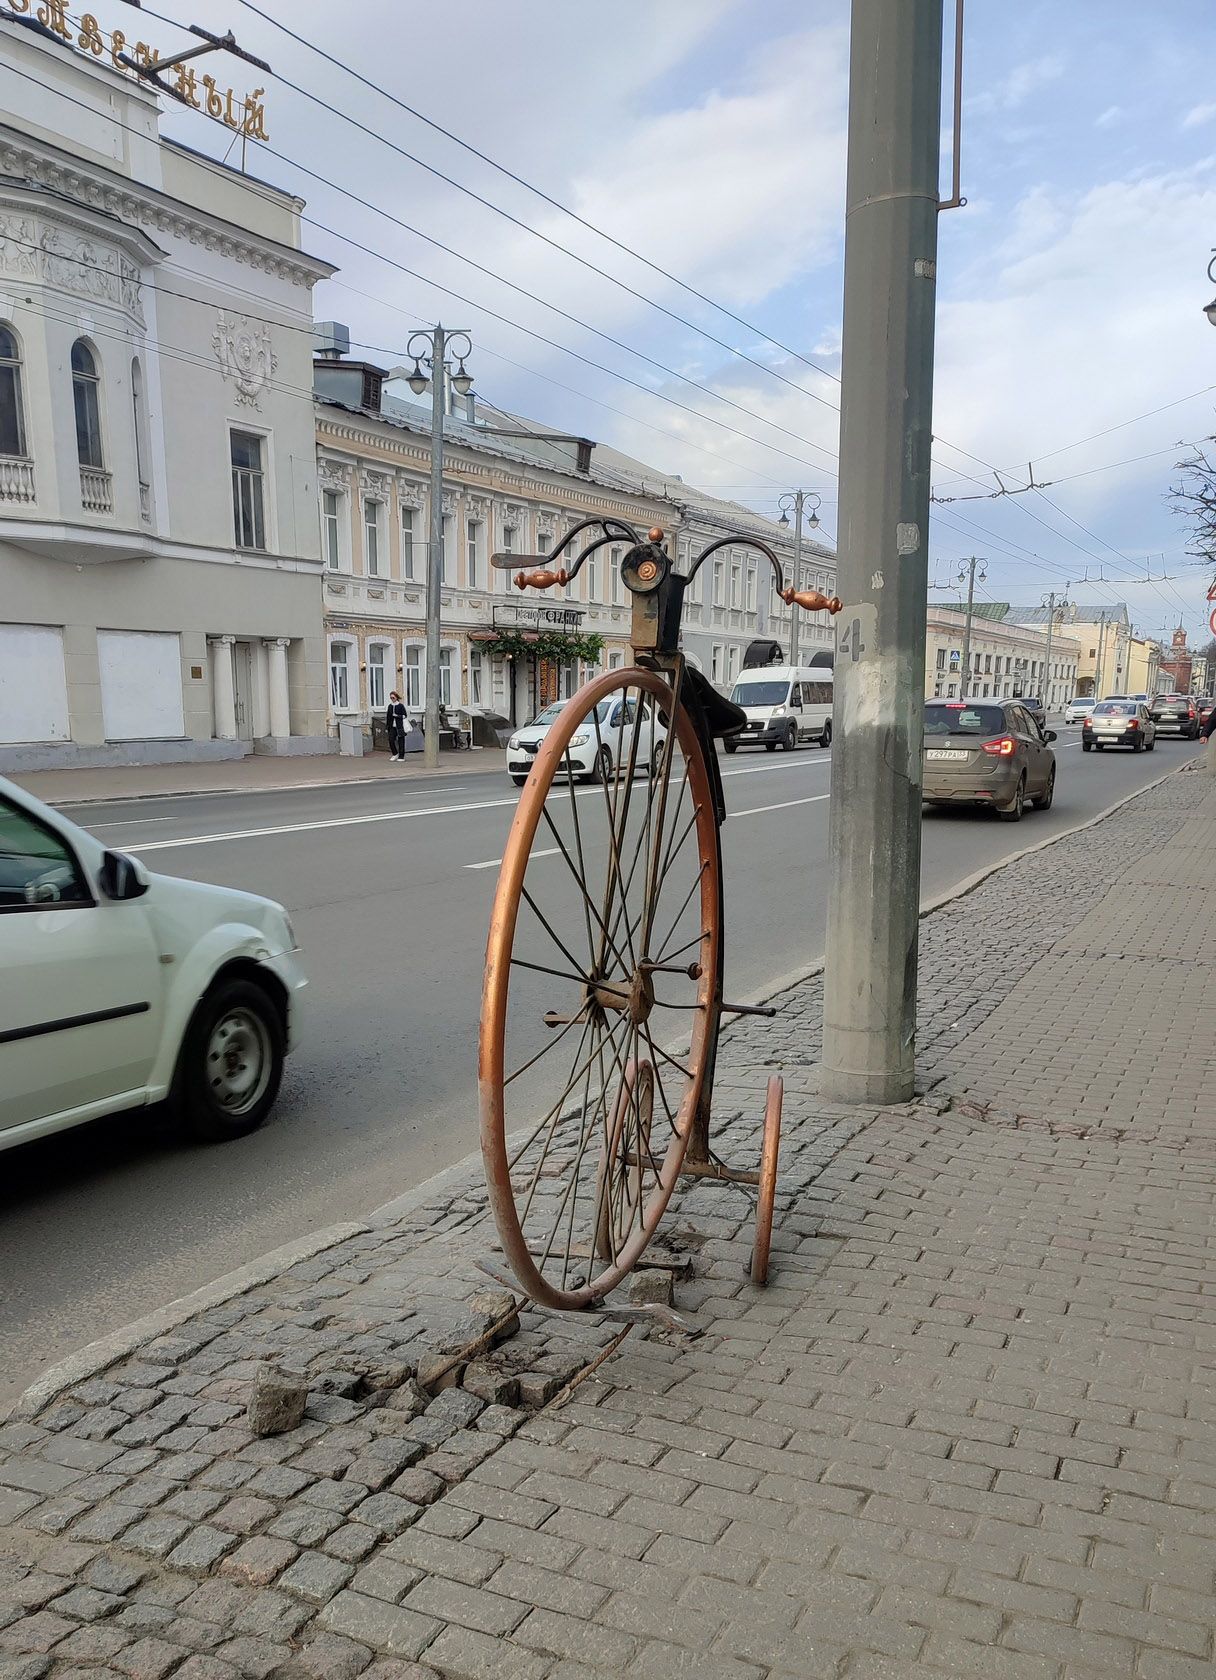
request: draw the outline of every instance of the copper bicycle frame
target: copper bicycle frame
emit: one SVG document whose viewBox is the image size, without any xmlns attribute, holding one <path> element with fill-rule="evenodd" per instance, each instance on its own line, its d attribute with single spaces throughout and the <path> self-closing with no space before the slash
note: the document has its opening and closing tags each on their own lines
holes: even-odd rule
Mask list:
<svg viewBox="0 0 1216 1680">
<path fill-rule="evenodd" d="M 645 543 L 627 521 L 611 517 L 585 519 L 571 529 L 551 555 L 521 556 L 495 553 L 490 564 L 505 570 L 525 560 L 547 561 L 546 567 L 530 573 L 521 569 L 513 580 L 518 588 L 545 588 L 573 581 L 591 553 L 624 537 L 633 544 L 621 561 L 622 579 L 632 596 L 631 646 L 637 666 L 667 675 L 675 704 L 683 706 L 694 722 L 709 770 L 717 829 L 720 833 L 726 814 L 721 774 L 713 736 L 695 687 L 685 692 L 685 663 L 679 645 L 684 595 L 707 558 L 723 547 L 754 547 L 772 563 L 780 598 L 807 610 L 841 611 L 840 599 L 785 587 L 781 561 L 769 546 L 757 537 L 733 535 L 714 540 L 699 553 L 687 574 L 676 573 L 660 527 L 651 528 Z M 710 1150 L 709 1135 L 718 1038 L 723 1010 L 740 1013 L 773 1013 L 724 1004 L 724 938 L 719 939 L 716 975 L 706 1032 L 707 1052 L 701 1092 L 680 1171 L 683 1175 L 760 1186 L 763 1171 L 727 1167 Z M 552 563 L 582 531 L 597 527 L 604 533 L 585 548 L 570 569 L 552 570 Z M 722 868 L 718 869 L 718 926 L 725 929 Z"/>
</svg>

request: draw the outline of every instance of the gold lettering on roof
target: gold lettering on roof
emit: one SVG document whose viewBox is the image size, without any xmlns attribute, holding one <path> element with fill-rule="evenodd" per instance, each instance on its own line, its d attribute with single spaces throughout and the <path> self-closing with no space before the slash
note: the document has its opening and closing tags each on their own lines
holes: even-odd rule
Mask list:
<svg viewBox="0 0 1216 1680">
<path fill-rule="evenodd" d="M 136 72 L 120 60 L 124 54 L 149 71 L 160 65 L 160 49 L 141 41 L 131 43 L 123 31 L 116 28 L 110 35 L 108 49 L 104 33 L 95 16 L 87 12 L 81 15 L 79 31 L 74 30 L 67 13 L 68 0 L 5 0 L 10 13 L 28 15 L 74 48 L 95 58 L 106 58 L 114 70 L 136 77 Z M 231 86 L 220 86 L 212 75 L 199 76 L 190 62 L 170 66 L 166 72 L 167 86 L 186 104 L 251 139 L 268 140 L 263 97 L 266 90 L 260 86 L 242 96 Z"/>
</svg>

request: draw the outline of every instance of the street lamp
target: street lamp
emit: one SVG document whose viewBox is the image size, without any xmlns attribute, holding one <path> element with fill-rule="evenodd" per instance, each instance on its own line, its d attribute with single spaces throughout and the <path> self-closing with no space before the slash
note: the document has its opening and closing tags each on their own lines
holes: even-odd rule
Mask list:
<svg viewBox="0 0 1216 1680">
<path fill-rule="evenodd" d="M 1204 307 L 1204 313 L 1211 324 L 1216 327 L 1216 296 L 1212 301 Z M 1213 272 L 1216 267 L 1216 251 L 1213 251 L 1212 258 L 1209 263 L 1207 272 L 1209 278 L 1216 286 L 1216 273 Z"/>
<path fill-rule="evenodd" d="M 464 362 L 473 350 L 468 331 L 444 329 L 440 323 L 432 332 L 415 332 L 408 341 L 406 354 L 413 359 L 413 369 L 395 368 L 388 377 L 405 379 L 414 393 L 421 397 L 429 387 L 432 393 L 430 509 L 426 599 L 424 767 L 438 768 L 440 720 L 440 596 L 443 568 L 443 531 L 442 486 L 446 385 L 464 397 L 474 385 Z M 456 371 L 452 373 L 449 353 L 457 359 Z"/>
<path fill-rule="evenodd" d="M 818 511 L 822 499 L 819 494 L 800 490 L 779 497 L 780 516 L 778 523 L 787 530 L 790 523 L 788 510 L 793 507 L 795 532 L 794 541 L 793 583 L 795 590 L 801 590 L 803 586 L 802 561 L 802 535 L 805 509 L 809 508 L 806 518 L 806 525 L 813 530 L 819 525 Z M 799 634 L 799 614 L 795 611 L 791 618 L 790 641 L 790 664 L 797 665 Z"/>
</svg>

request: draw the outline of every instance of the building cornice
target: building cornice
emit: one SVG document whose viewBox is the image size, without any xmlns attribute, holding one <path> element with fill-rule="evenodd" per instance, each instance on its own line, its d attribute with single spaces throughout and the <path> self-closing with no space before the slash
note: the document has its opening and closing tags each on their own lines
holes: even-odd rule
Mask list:
<svg viewBox="0 0 1216 1680">
<path fill-rule="evenodd" d="M 134 228 L 164 233 L 299 286 L 311 286 L 335 272 L 334 266 L 188 205 L 157 188 L 114 174 L 0 123 L 0 174 L 23 178 Z"/>
</svg>

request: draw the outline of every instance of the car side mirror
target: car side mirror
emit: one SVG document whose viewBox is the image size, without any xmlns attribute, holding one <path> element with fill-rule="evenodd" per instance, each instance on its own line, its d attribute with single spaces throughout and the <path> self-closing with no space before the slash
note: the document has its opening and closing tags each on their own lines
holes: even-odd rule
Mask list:
<svg viewBox="0 0 1216 1680">
<path fill-rule="evenodd" d="M 99 873 L 99 884 L 105 896 L 114 901 L 134 900 L 147 892 L 149 884 L 147 872 L 138 861 L 120 852 L 108 850 L 103 857 Z"/>
<path fill-rule="evenodd" d="M 1053 730 L 1046 730 L 1044 739 L 1049 743 L 1056 741 L 1057 737 L 1057 732 Z"/>
</svg>

